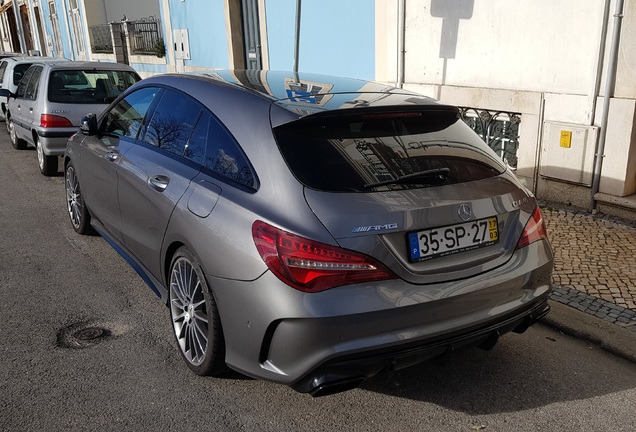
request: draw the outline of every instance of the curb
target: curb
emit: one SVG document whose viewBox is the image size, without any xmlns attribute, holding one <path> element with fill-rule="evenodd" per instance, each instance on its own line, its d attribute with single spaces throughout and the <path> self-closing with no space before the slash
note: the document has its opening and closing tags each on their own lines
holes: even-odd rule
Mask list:
<svg viewBox="0 0 636 432">
<path fill-rule="evenodd" d="M 585 340 L 598 346 L 602 349 L 610 353 L 636 364 L 636 331 L 614 324 L 553 300 L 548 301 L 552 311 L 539 322 L 570 336 Z"/>
</svg>

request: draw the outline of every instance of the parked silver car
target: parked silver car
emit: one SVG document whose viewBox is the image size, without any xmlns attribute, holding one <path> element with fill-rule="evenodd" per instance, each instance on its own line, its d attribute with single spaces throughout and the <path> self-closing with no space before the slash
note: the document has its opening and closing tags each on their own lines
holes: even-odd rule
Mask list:
<svg viewBox="0 0 636 432">
<path fill-rule="evenodd" d="M 0 96 L 8 96 L 8 110 L 6 116 L 7 127 L 14 149 L 24 149 L 28 144 L 36 147 L 40 171 L 45 175 L 55 175 L 58 171 L 58 157 L 63 154 L 68 138 L 78 130 L 82 116 L 88 111 L 99 113 L 122 92 L 141 78 L 130 66 L 114 63 L 86 62 L 73 62 L 61 60 L 54 62 L 36 62 L 31 65 L 21 80 L 15 94 L 6 89 L 0 89 Z"/>
<path fill-rule="evenodd" d="M 16 93 L 20 81 L 30 66 L 35 62 L 57 62 L 66 60 L 55 57 L 25 56 L 18 55 L 14 57 L 6 57 L 0 60 L 0 88 L 4 89 L 8 89 L 10 93 Z M 8 109 L 6 96 L 0 96 L 0 120 L 4 120 Z"/>
<path fill-rule="evenodd" d="M 250 376 L 285 384 L 317 396 L 349 389 L 381 371 L 399 369 L 465 346 L 491 347 L 506 331 L 522 332 L 547 313 L 553 257 L 540 211 L 531 193 L 519 183 L 499 157 L 459 118 L 458 110 L 416 94 L 370 82 L 317 75 L 250 71 L 218 71 L 193 75 L 166 75 L 149 78 L 130 88 L 101 115 L 86 115 L 79 133 L 70 138 L 64 158 L 67 207 L 73 228 L 82 235 L 96 229 L 135 269 L 170 309 L 171 325 L 183 359 L 196 374 L 220 375 L 230 368 Z"/>
</svg>

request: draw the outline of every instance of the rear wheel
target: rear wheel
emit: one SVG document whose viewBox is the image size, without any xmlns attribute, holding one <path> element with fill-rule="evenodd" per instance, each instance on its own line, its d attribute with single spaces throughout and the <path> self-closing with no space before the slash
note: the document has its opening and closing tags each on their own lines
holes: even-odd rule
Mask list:
<svg viewBox="0 0 636 432">
<path fill-rule="evenodd" d="M 78 179 L 73 164 L 69 163 L 66 167 L 65 172 L 65 183 L 67 203 L 67 208 L 73 228 L 78 234 L 94 234 L 94 230 L 90 223 L 91 217 L 86 207 L 82 196 Z"/>
<path fill-rule="evenodd" d="M 221 375 L 228 370 L 225 361 L 225 344 L 220 320 L 216 303 L 209 289 L 201 267 L 196 259 L 186 247 L 182 247 L 176 253 L 172 261 L 170 272 L 169 301 L 170 311 L 174 334 L 180 349 L 180 353 L 190 369 L 198 375 Z"/>
<path fill-rule="evenodd" d="M 12 120 L 11 116 L 7 116 L 6 121 L 6 125 L 10 138 L 13 148 L 20 150 L 26 149 L 27 145 L 25 141 L 18 138 L 15 130 L 15 126 Z"/>
<path fill-rule="evenodd" d="M 39 167 L 42 174 L 46 176 L 52 176 L 58 173 L 58 156 L 51 156 L 44 154 L 42 146 L 40 140 L 35 136 L 35 141 L 37 153 Z"/>
</svg>

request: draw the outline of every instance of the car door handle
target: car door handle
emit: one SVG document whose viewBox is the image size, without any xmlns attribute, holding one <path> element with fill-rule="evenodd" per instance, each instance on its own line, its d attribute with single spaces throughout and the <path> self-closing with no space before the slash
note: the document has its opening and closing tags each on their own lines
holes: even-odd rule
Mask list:
<svg viewBox="0 0 636 432">
<path fill-rule="evenodd" d="M 148 183 L 150 187 L 160 192 L 163 192 L 167 187 L 169 183 L 169 178 L 165 176 L 161 175 L 156 175 L 149 178 Z"/>
<path fill-rule="evenodd" d="M 110 152 L 106 153 L 105 158 L 110 161 L 113 162 L 117 161 L 117 160 L 119 157 L 119 153 L 114 151 L 108 151 Z"/>
</svg>

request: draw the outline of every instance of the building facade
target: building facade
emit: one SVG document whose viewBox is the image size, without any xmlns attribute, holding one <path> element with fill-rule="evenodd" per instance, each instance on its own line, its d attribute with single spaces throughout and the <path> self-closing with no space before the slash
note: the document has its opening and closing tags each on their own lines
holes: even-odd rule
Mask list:
<svg viewBox="0 0 636 432">
<path fill-rule="evenodd" d="M 538 0 L 512 5 L 506 0 L 344 0 L 134 0 L 0 0 L 0 43 L 3 49 L 34 51 L 79 60 L 117 61 L 131 64 L 143 76 L 169 72 L 186 72 L 212 68 L 292 70 L 297 64 L 298 70 L 370 79 L 420 93 L 460 107 L 463 119 L 476 130 L 539 198 L 572 204 L 584 208 L 598 207 L 608 212 L 616 206 L 636 210 L 636 55 L 636 0 Z M 24 28 L 25 42 L 20 43 L 20 22 Z M 13 10 L 16 1 L 19 13 Z"/>
</svg>

